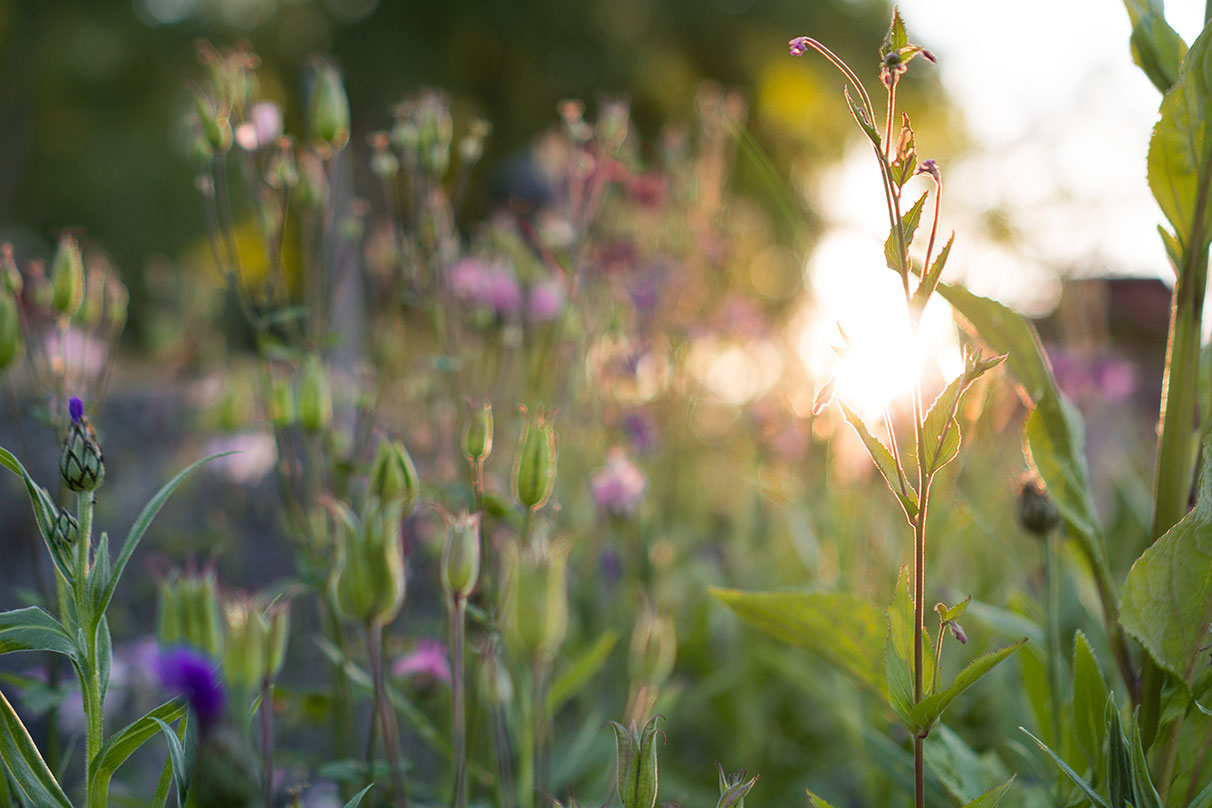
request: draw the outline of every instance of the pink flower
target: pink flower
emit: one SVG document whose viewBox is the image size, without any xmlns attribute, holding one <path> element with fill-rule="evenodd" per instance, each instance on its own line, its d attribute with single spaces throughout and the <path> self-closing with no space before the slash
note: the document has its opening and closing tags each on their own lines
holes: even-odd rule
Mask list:
<svg viewBox="0 0 1212 808">
<path fill-rule="evenodd" d="M 248 120 L 236 127 L 234 135 L 238 144 L 245 150 L 252 151 L 276 140 L 282 133 L 282 114 L 280 109 L 275 103 L 266 101 L 255 104 L 249 109 Z"/>
<path fill-rule="evenodd" d="M 591 494 L 599 510 L 606 515 L 624 518 L 632 516 L 640 503 L 646 485 L 646 481 L 641 471 L 629 461 L 621 448 L 615 447 L 609 451 L 606 466 L 594 473 L 590 480 Z"/>
<path fill-rule="evenodd" d="M 528 317 L 533 322 L 548 322 L 555 319 L 561 314 L 565 301 L 565 295 L 562 285 L 554 278 L 534 285 L 530 288 L 528 303 Z"/>
<path fill-rule="evenodd" d="M 428 639 L 421 639 L 413 651 L 395 660 L 390 670 L 394 677 L 417 677 L 421 683 L 436 679 L 449 684 L 451 680 L 451 674 L 445 647 L 439 641 Z"/>
<path fill-rule="evenodd" d="M 476 258 L 464 258 L 452 265 L 447 272 L 447 284 L 455 297 L 474 306 L 491 310 L 500 317 L 507 317 L 518 313 L 523 303 L 522 291 L 509 266 L 502 262 L 489 264 Z"/>
</svg>

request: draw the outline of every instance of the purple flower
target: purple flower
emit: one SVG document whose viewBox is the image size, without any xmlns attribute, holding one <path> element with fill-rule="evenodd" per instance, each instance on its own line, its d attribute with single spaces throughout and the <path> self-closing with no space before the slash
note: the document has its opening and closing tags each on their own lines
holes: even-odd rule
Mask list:
<svg viewBox="0 0 1212 808">
<path fill-rule="evenodd" d="M 78 397 L 73 396 L 69 400 L 69 413 L 74 423 L 79 423 L 83 417 L 84 411 L 84 406 L 82 400 Z"/>
<path fill-rule="evenodd" d="M 639 504 L 646 486 L 646 480 L 638 468 L 629 461 L 621 448 L 615 446 L 608 454 L 606 466 L 593 474 L 590 481 L 591 492 L 596 505 L 601 512 L 608 515 L 624 518 L 633 515 Z"/>
<path fill-rule="evenodd" d="M 208 656 L 188 647 L 176 647 L 160 651 L 155 663 L 157 677 L 164 689 L 185 697 L 191 708 L 198 717 L 200 728 L 205 729 L 215 723 L 222 715 L 225 705 L 226 695 L 218 675 L 217 666 Z"/>
<path fill-rule="evenodd" d="M 810 47 L 810 38 L 804 36 L 800 36 L 789 41 L 789 49 L 790 55 L 796 57 L 804 55 Z"/>
<path fill-rule="evenodd" d="M 539 323 L 552 321 L 558 317 L 562 311 L 565 301 L 565 294 L 562 286 L 555 278 L 538 283 L 530 288 L 527 313 L 530 320 Z"/>
<path fill-rule="evenodd" d="M 455 297 L 472 305 L 491 310 L 500 317 L 512 316 L 520 310 L 523 302 L 522 291 L 509 266 L 503 263 L 488 264 L 476 258 L 464 258 L 452 265 L 447 271 L 447 283 Z"/>
<path fill-rule="evenodd" d="M 646 454 L 655 450 L 658 445 L 657 427 L 649 415 L 641 411 L 633 411 L 624 416 L 623 427 L 637 453 Z"/>
<path fill-rule="evenodd" d="M 422 638 L 412 652 L 397 659 L 392 665 L 391 672 L 394 677 L 416 676 L 421 682 L 436 679 L 450 684 L 451 674 L 445 647 L 439 641 Z"/>
</svg>

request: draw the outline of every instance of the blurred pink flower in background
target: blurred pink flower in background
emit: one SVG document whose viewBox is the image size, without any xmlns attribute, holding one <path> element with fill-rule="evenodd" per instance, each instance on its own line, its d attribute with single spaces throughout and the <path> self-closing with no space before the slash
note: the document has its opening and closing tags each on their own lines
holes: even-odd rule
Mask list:
<svg viewBox="0 0 1212 808">
<path fill-rule="evenodd" d="M 449 684 L 452 679 L 445 646 L 439 641 L 428 639 L 421 639 L 413 651 L 396 659 L 391 668 L 391 672 L 394 677 L 414 677 L 421 683 L 426 683 L 432 680 L 440 680 Z"/>
<path fill-rule="evenodd" d="M 624 518 L 632 516 L 639 505 L 646 486 L 646 481 L 642 473 L 626 456 L 622 448 L 614 446 L 608 454 L 606 466 L 593 474 L 590 481 L 591 492 L 595 503 L 601 512 L 608 515 Z"/>
<path fill-rule="evenodd" d="M 236 141 L 244 150 L 251 151 L 275 141 L 282 134 L 282 114 L 278 105 L 272 102 L 264 101 L 253 105 L 249 110 L 247 120 L 236 127 L 234 135 Z"/>
<path fill-rule="evenodd" d="M 562 313 L 565 301 L 565 295 L 563 287 L 558 280 L 550 279 L 536 284 L 529 291 L 527 312 L 529 320 L 540 323 L 552 321 Z"/>
<path fill-rule="evenodd" d="M 522 290 L 510 267 L 503 262 L 487 263 L 477 258 L 465 258 L 458 261 L 449 268 L 447 280 L 450 290 L 462 301 L 491 310 L 503 319 L 518 313 L 523 303 Z"/>
</svg>

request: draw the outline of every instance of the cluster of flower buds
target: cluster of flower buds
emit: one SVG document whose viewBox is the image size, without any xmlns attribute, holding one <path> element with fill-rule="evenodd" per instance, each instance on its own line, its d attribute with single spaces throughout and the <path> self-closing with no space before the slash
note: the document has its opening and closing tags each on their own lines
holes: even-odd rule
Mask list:
<svg viewBox="0 0 1212 808">
<path fill-rule="evenodd" d="M 162 647 L 183 645 L 193 648 L 215 661 L 220 659 L 224 649 L 224 635 L 217 581 L 213 570 L 196 573 L 185 573 L 174 570 L 159 581 L 157 628 L 157 640 Z"/>
</svg>

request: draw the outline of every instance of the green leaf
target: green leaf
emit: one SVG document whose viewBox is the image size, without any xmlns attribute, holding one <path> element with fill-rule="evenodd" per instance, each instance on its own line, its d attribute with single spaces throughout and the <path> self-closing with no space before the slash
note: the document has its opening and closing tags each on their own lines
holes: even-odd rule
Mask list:
<svg viewBox="0 0 1212 808">
<path fill-rule="evenodd" d="M 31 606 L 25 608 L 0 612 L 0 654 L 22 651 L 49 651 L 65 655 L 74 660 L 78 658 L 79 651 L 73 639 L 56 619 L 40 607 Z"/>
<path fill-rule="evenodd" d="M 825 800 L 810 790 L 806 789 L 806 793 L 808 798 L 808 802 L 809 808 L 833 808 L 833 806 Z"/>
<path fill-rule="evenodd" d="M 916 493 L 908 481 L 904 481 L 903 490 L 901 482 L 903 478 L 889 449 L 877 438 L 873 436 L 860 417 L 843 402 L 839 401 L 845 419 L 855 429 L 880 473 L 900 503 L 908 520 L 912 521 L 918 509 Z"/>
<path fill-rule="evenodd" d="M 1171 262 L 1173 267 L 1177 273 L 1183 264 L 1182 255 L 1182 248 L 1177 239 L 1171 232 L 1162 225 L 1158 225 L 1158 231 L 1161 238 L 1167 254 Z"/>
<path fill-rule="evenodd" d="M 1054 737 L 1051 718 L 1053 711 L 1053 697 L 1050 686 L 1048 670 L 1041 656 L 1037 651 L 1040 645 L 1028 644 L 1019 656 L 1020 676 L 1023 689 L 1036 726 L 1047 744 L 1061 746 Z"/>
<path fill-rule="evenodd" d="M 996 808 L 999 804 L 1002 798 L 1014 782 L 1016 775 L 1013 775 L 1004 783 L 989 790 L 967 804 L 964 808 Z"/>
<path fill-rule="evenodd" d="M 72 805 L 41 756 L 20 719 L 5 696 L 0 691 L 0 754 L 14 783 L 25 796 L 28 803 L 39 808 L 72 808 Z"/>
<path fill-rule="evenodd" d="M 886 35 L 880 51 L 881 60 L 890 53 L 897 52 L 908 45 L 907 33 L 898 9 L 894 6 L 890 28 Z"/>
<path fill-rule="evenodd" d="M 59 508 L 46 490 L 35 482 L 15 456 L 0 447 L 0 464 L 22 478 L 26 485 L 29 498 L 35 514 L 35 518 L 45 545 L 60 574 L 67 580 L 71 581 L 71 570 L 55 549 L 50 539 L 53 532 L 53 527 Z"/>
<path fill-rule="evenodd" d="M 1133 788 L 1135 796 L 1134 808 L 1163 808 L 1160 797 L 1151 779 L 1147 761 L 1143 748 L 1138 716 L 1134 715 L 1131 724 L 1130 736 L 1131 763 L 1133 779 Z"/>
<path fill-rule="evenodd" d="M 956 417 L 963 392 L 970 384 L 962 374 L 955 379 L 939 394 L 927 413 L 923 428 L 925 468 L 928 474 L 932 474 L 958 456 L 961 444 L 961 432 Z"/>
<path fill-rule="evenodd" d="M 215 459 L 236 453 L 234 450 L 211 455 L 188 466 L 165 484 L 145 506 L 135 520 L 113 567 L 113 571 L 98 603 L 96 611 L 98 615 L 104 614 L 126 565 L 152 521 L 169 497 L 191 472 L 200 466 Z"/>
<path fill-rule="evenodd" d="M 710 587 L 708 591 L 716 599 L 759 630 L 789 645 L 807 649 L 821 657 L 876 693 L 883 694 L 885 687 L 883 669 L 884 632 L 882 615 L 875 605 L 849 595 L 839 594 L 787 592 L 748 592 Z"/>
<path fill-rule="evenodd" d="M 1181 36 L 1165 21 L 1162 0 L 1124 0 L 1132 26 L 1130 44 L 1133 60 L 1145 73 L 1160 92 L 1166 93 L 1178 79 L 1182 63 L 1187 51 L 1187 47 Z"/>
<path fill-rule="evenodd" d="M 1212 238 L 1212 200 L 1208 200 L 1209 184 L 1212 180 L 1212 64 L 1212 28 L 1207 28 L 1195 41 L 1186 55 L 1176 82 L 1163 98 L 1159 119 L 1150 142 L 1147 161 L 1149 186 L 1164 214 L 1173 227 L 1185 257 L 1206 253 Z"/>
<path fill-rule="evenodd" d="M 929 299 L 934 293 L 938 286 L 944 268 L 954 241 L 956 233 L 952 232 L 948 240 L 933 261 L 915 290 L 911 302 L 912 308 L 919 313 L 924 310 Z"/>
<path fill-rule="evenodd" d="M 844 88 L 844 95 L 853 118 L 877 150 L 880 149 L 882 138 L 880 134 L 875 128 L 872 122 L 863 107 L 853 100 L 848 87 Z"/>
<path fill-rule="evenodd" d="M 910 589 L 909 566 L 901 566 L 893 600 L 886 613 L 887 631 L 885 646 L 885 669 L 887 680 L 889 704 L 912 732 L 914 727 L 913 712 L 915 708 L 915 683 L 913 669 L 915 621 L 914 605 Z M 933 660 L 929 635 L 923 627 L 922 681 L 925 688 L 933 679 Z"/>
<path fill-rule="evenodd" d="M 197 758 L 197 733 L 190 730 L 190 718 L 188 714 L 182 719 L 185 739 L 185 744 L 175 730 L 159 717 L 152 717 L 153 721 L 160 727 L 168 746 L 169 757 L 172 763 L 174 778 L 177 788 L 178 806 L 187 806 L 187 800 Z M 191 736 L 194 740 L 191 744 Z"/>
<path fill-rule="evenodd" d="M 161 731 L 160 725 L 155 721 L 172 722 L 186 715 L 186 706 L 180 700 L 172 700 L 157 707 L 109 737 L 104 743 L 90 766 L 90 774 L 92 802 L 97 803 L 108 791 L 108 784 L 114 773 L 141 745 Z"/>
<path fill-rule="evenodd" d="M 601 634 L 594 643 L 569 663 L 554 680 L 549 690 L 546 705 L 549 714 L 553 714 L 569 699 L 582 689 L 601 669 L 607 660 L 619 637 L 618 631 L 609 628 Z"/>
<path fill-rule="evenodd" d="M 1111 806 L 1121 806 L 1127 803 L 1132 804 L 1133 786 L 1130 756 L 1120 720 L 1118 707 L 1112 693 L 1105 705 L 1105 724 L 1108 742 L 1107 781 Z"/>
<path fill-rule="evenodd" d="M 992 787 L 1005 781 L 1009 774 L 1005 767 L 995 755 L 980 756 L 959 735 L 941 722 L 931 731 L 929 742 L 924 745 L 926 770 L 946 788 L 949 795 L 958 803 L 965 803 L 977 798 Z"/>
<path fill-rule="evenodd" d="M 959 619 L 967 609 L 973 598 L 969 595 L 965 600 L 955 605 L 949 607 L 942 603 L 936 604 L 936 609 L 942 621 L 954 621 Z"/>
<path fill-rule="evenodd" d="M 1203 466 L 1195 508 L 1148 548 L 1131 567 L 1122 591 L 1120 620 L 1125 630 L 1139 641 L 1157 663 L 1191 689 L 1203 668 L 1199 650 L 1207 641 L 1209 623 L 1212 619 L 1212 438 L 1210 434 L 1203 445 Z"/>
<path fill-rule="evenodd" d="M 363 788 L 363 789 L 352 797 L 344 806 L 344 808 L 357 808 L 365 794 L 375 785 L 372 783 Z"/>
<path fill-rule="evenodd" d="M 1052 759 L 1065 775 L 1069 777 L 1089 801 L 1100 808 L 1109 808 L 1107 802 L 1079 775 L 1053 751 L 1040 740 L 1024 728 L 1020 726 L 1020 730 L 1026 734 Z"/>
<path fill-rule="evenodd" d="M 1103 771 L 1103 742 L 1105 735 L 1105 718 L 1103 710 L 1108 698 L 1107 685 L 1084 633 L 1077 631 L 1075 635 L 1074 650 L 1073 708 L 1076 739 L 1093 772 Z"/>
<path fill-rule="evenodd" d="M 928 192 L 924 192 L 921 196 L 902 217 L 905 250 L 911 244 L 920 219 L 921 213 L 928 196 Z M 893 225 L 885 244 L 885 255 L 888 266 L 899 274 L 903 272 L 901 264 L 901 243 L 897 226 Z"/>
<path fill-rule="evenodd" d="M 927 732 L 948 706 L 962 693 L 986 675 L 996 666 L 1014 653 L 1026 643 L 1025 638 L 1019 642 L 976 657 L 960 672 L 946 689 L 925 698 L 914 707 L 912 713 L 911 730 L 919 734 Z"/>
</svg>

